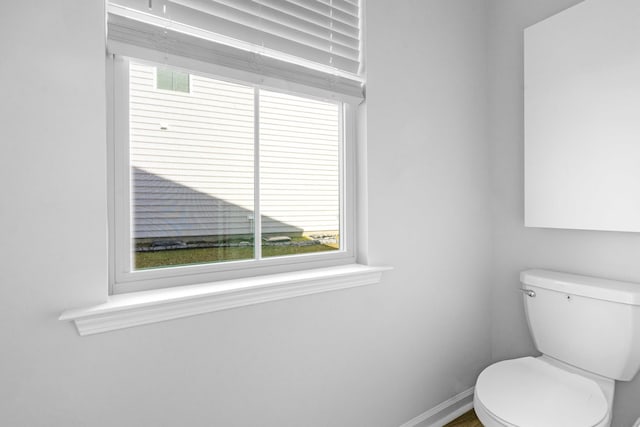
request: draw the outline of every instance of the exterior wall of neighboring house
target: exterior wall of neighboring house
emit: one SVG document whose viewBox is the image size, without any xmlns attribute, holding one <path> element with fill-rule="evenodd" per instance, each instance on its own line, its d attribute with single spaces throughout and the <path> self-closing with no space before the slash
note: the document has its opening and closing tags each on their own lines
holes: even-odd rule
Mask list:
<svg viewBox="0 0 640 427">
<path fill-rule="evenodd" d="M 208 236 L 251 234 L 254 226 L 254 92 L 253 88 L 195 75 L 190 75 L 189 92 L 156 89 L 156 67 L 132 63 L 130 70 L 130 143 L 133 184 L 134 237 L 139 238 Z M 339 230 L 339 195 L 340 134 L 337 105 L 324 102 L 305 100 L 288 95 L 260 91 L 260 182 L 263 233 L 310 233 Z"/>
</svg>

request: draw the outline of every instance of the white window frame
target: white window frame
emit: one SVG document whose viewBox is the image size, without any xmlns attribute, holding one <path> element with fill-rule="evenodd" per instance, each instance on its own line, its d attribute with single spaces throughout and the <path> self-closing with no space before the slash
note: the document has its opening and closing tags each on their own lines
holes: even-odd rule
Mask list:
<svg viewBox="0 0 640 427">
<path fill-rule="evenodd" d="M 107 64 L 109 128 L 109 164 L 110 271 L 110 294 L 115 294 L 252 277 L 351 264 L 356 262 L 356 219 L 355 199 L 357 105 L 342 101 L 341 127 L 340 180 L 340 250 L 332 251 L 256 259 L 170 267 L 136 271 L 131 268 L 132 249 L 130 199 L 129 128 L 129 60 L 154 66 L 158 65 L 141 59 L 110 55 Z M 327 100 L 326 94 L 311 88 L 306 92 L 285 90 L 281 87 L 261 84 L 240 79 L 231 75 L 218 75 L 202 69 L 195 60 L 188 68 L 183 65 L 165 64 L 170 67 L 182 69 L 186 72 L 254 87 L 256 92 L 263 89 L 315 99 Z M 254 254 L 259 254 L 261 249 L 261 238 L 255 239 Z M 256 202 L 254 216 L 259 219 L 259 206 Z M 256 173 L 255 180 L 257 200 L 259 178 Z M 254 164 L 254 171 L 258 170 L 260 164 Z M 256 162 L 259 154 L 256 150 Z M 260 232 L 257 225 L 255 232 Z"/>
</svg>

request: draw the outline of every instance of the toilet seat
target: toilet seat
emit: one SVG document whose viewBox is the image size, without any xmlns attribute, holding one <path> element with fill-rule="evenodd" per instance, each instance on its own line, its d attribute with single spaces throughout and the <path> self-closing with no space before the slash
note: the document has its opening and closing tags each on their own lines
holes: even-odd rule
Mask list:
<svg viewBox="0 0 640 427">
<path fill-rule="evenodd" d="M 539 358 L 526 357 L 496 363 L 486 368 L 480 375 L 476 384 L 475 395 L 476 402 L 500 425 L 524 427 L 593 427 L 606 424 L 609 414 L 608 403 L 602 390 L 595 381 L 585 377 L 559 368 Z"/>
</svg>

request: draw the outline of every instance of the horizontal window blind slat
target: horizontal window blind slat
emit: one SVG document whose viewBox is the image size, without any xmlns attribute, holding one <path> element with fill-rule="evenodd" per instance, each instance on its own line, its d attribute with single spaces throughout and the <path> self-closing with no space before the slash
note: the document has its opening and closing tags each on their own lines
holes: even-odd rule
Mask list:
<svg viewBox="0 0 640 427">
<path fill-rule="evenodd" d="M 339 9 L 344 12 L 354 16 L 359 17 L 360 15 L 360 9 L 358 1 L 353 2 L 342 0 L 333 0 L 331 3 L 333 7 Z"/>
<path fill-rule="evenodd" d="M 214 3 L 228 7 L 219 11 L 216 15 L 230 20 L 248 25 L 255 25 L 262 31 L 277 34 L 285 34 L 287 28 L 295 29 L 301 32 L 315 35 L 328 41 L 332 41 L 343 44 L 357 50 L 359 46 L 359 31 L 357 18 L 351 17 L 340 19 L 343 14 L 337 10 L 336 13 L 321 13 L 289 3 L 275 0 L 175 0 L 173 2 L 186 6 L 199 8 L 204 4 L 208 9 L 208 13 L 212 13 L 215 9 Z"/>
<path fill-rule="evenodd" d="M 171 6 L 178 5 L 194 10 L 193 15 L 204 12 L 226 20 L 259 29 L 265 33 L 277 33 L 288 28 L 294 28 L 306 33 L 313 33 L 320 27 L 324 27 L 334 33 L 339 33 L 356 40 L 359 40 L 359 22 L 357 18 L 338 9 L 317 3 L 320 9 L 301 8 L 294 4 L 284 1 L 236 0 L 170 0 L 166 14 L 171 17 Z M 188 23 L 186 19 L 180 22 Z"/>
<path fill-rule="evenodd" d="M 228 37 L 250 43 L 258 48 L 265 48 L 283 52 L 296 57 L 327 65 L 332 65 L 343 70 L 355 73 L 358 68 L 358 52 L 352 49 L 327 42 L 323 43 L 322 39 L 303 33 L 291 28 L 286 31 L 284 26 L 279 27 L 281 31 L 277 31 L 278 24 L 274 23 L 269 24 L 274 32 L 267 32 L 260 29 L 256 19 L 239 20 L 241 22 L 235 22 L 229 19 L 229 14 L 223 14 L 220 10 L 228 7 L 215 3 L 208 3 L 203 6 L 203 10 L 196 13 L 189 7 L 177 3 L 172 5 L 171 12 L 168 16 L 169 21 L 188 22 L 190 26 L 206 30 L 213 33 L 221 33 Z M 263 26 L 267 26 L 268 22 L 263 22 Z"/>
<path fill-rule="evenodd" d="M 255 64 L 255 52 L 267 56 L 270 70 L 286 80 L 293 74 L 287 69 L 300 67 L 307 70 L 296 78 L 307 83 L 323 76 L 334 81 L 336 75 L 354 82 L 343 81 L 348 86 L 356 86 L 361 97 L 361 79 L 357 76 L 360 70 L 360 29 L 359 8 L 357 3 L 341 0 L 322 1 L 294 0 L 155 0 L 150 10 L 148 2 L 140 0 L 111 0 L 108 5 L 109 15 L 108 41 L 121 42 L 227 66 L 228 62 L 243 70 L 261 73 L 265 64 Z M 344 93 L 339 86 L 330 83 L 331 88 L 338 93 Z M 118 15 L 131 23 L 127 25 L 113 17 Z M 207 53 L 198 48 L 205 41 Z M 217 60 L 227 58 L 227 64 L 220 64 Z M 156 26 L 160 31 L 151 30 L 148 26 Z M 118 44 L 108 43 L 112 47 L 120 48 Z"/>
<path fill-rule="evenodd" d="M 343 0 L 335 0 L 324 2 L 325 1 L 309 0 L 284 0 L 288 3 L 291 3 L 297 6 L 308 9 L 320 14 L 326 15 L 331 13 L 331 9 L 341 12 L 345 15 L 349 15 L 349 18 L 342 18 L 349 22 L 353 22 L 353 26 L 359 28 L 359 8 L 357 4 L 355 5 Z M 277 2 L 280 0 L 255 0 L 260 2 L 264 1 Z"/>
<path fill-rule="evenodd" d="M 276 79 L 286 83 L 319 89 L 323 93 L 351 102 L 358 102 L 363 97 L 362 81 L 354 75 L 337 74 L 316 69 L 247 51 L 206 38 L 207 34 L 201 35 L 187 34 L 116 14 L 109 14 L 109 29 L 108 48 L 111 53 L 135 57 L 154 62 L 162 61 L 168 59 L 179 64 L 186 62 L 183 58 L 204 63 L 213 64 L 220 70 L 238 70 L 255 80 Z"/>
<path fill-rule="evenodd" d="M 218 27 L 218 31 L 222 32 L 226 35 L 245 40 L 250 41 L 258 46 L 265 46 L 271 42 L 270 36 L 289 37 L 294 41 L 304 44 L 313 43 L 307 36 L 315 35 L 318 39 L 316 47 L 322 48 L 323 40 L 327 42 L 331 41 L 333 35 L 341 33 L 345 36 L 357 40 L 358 33 L 357 28 L 353 28 L 328 17 L 325 23 L 305 21 L 297 16 L 284 13 L 280 10 L 260 5 L 251 0 L 173 0 L 171 7 L 164 16 L 171 20 L 176 20 L 190 13 L 193 14 L 192 21 L 198 20 L 202 26 L 203 18 L 224 20 L 224 27 Z M 283 45 L 283 52 L 288 49 Z M 188 20 L 184 18 L 181 22 Z M 238 25 L 237 29 L 232 27 Z"/>
</svg>

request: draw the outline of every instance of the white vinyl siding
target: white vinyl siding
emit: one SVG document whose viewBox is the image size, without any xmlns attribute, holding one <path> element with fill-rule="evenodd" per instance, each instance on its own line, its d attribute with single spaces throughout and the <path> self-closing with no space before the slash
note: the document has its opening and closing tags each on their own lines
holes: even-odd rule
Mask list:
<svg viewBox="0 0 640 427">
<path fill-rule="evenodd" d="M 254 231 L 254 88 L 191 74 L 190 93 L 157 90 L 155 83 L 155 67 L 130 63 L 130 142 L 132 194 L 132 238 L 144 238 L 249 235 Z M 291 233 L 338 232 L 340 221 L 340 142 L 341 110 L 340 105 L 260 90 L 260 195 L 263 233 Z"/>
<path fill-rule="evenodd" d="M 282 232 L 289 231 L 281 224 L 288 224 L 299 228 L 305 233 L 322 231 L 337 232 L 339 221 L 339 163 L 340 122 L 338 106 L 275 92 L 261 91 L 260 100 L 260 150 L 261 208 L 263 219 L 263 233 Z"/>
<path fill-rule="evenodd" d="M 254 149 L 253 88 L 215 80 L 195 75 L 191 75 L 191 93 L 157 90 L 154 81 L 155 67 L 131 63 L 130 72 L 130 146 L 132 173 L 133 238 L 181 237 L 211 235 L 252 234 Z"/>
</svg>

